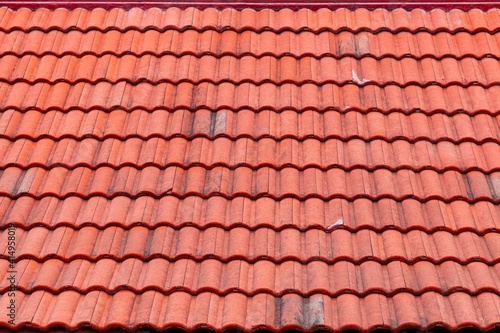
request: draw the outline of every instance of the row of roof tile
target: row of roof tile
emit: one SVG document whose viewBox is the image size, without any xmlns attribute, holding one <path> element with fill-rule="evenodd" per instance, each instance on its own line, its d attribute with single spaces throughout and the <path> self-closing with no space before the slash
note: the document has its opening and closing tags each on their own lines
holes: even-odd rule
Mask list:
<svg viewBox="0 0 500 333">
<path fill-rule="evenodd" d="M 123 81 L 134 84 L 146 81 L 151 84 L 189 82 L 194 83 L 207 82 L 219 84 L 229 81 L 234 84 L 248 83 L 261 84 L 269 82 L 274 84 L 293 83 L 299 85 L 310 83 L 321 85 L 326 83 L 367 85 L 372 84 L 381 86 L 392 85 L 404 86 L 415 85 L 423 86 L 438 85 L 443 86 L 460 85 L 464 86 L 477 85 L 485 87 L 500 84 L 500 66 L 498 60 L 491 58 L 478 59 L 471 57 L 461 59 L 449 58 L 438 60 L 431 58 L 419 60 L 412 58 L 404 58 L 400 60 L 389 58 L 382 59 L 345 57 L 337 59 L 331 57 L 317 58 L 306 56 L 299 59 L 287 56 L 280 58 L 269 56 L 258 58 L 251 56 L 236 57 L 232 56 L 215 57 L 210 55 L 198 57 L 191 55 L 179 57 L 172 55 L 165 55 L 158 57 L 150 55 L 141 56 L 125 55 L 121 57 L 110 55 L 99 56 L 87 55 L 81 57 L 70 55 L 59 57 L 52 55 L 40 57 L 26 55 L 21 57 L 9 55 L 0 58 L 0 81 L 4 82 L 49 83 L 64 82 L 73 84 L 83 82 L 96 84 L 101 81 L 115 83 Z"/>
<path fill-rule="evenodd" d="M 400 261 L 391 261 L 384 265 L 374 261 L 367 261 L 357 264 L 347 261 L 338 261 L 332 265 L 318 260 L 304 264 L 294 261 L 285 261 L 279 264 L 266 260 L 250 263 L 245 260 L 234 260 L 223 262 L 213 259 L 208 259 L 198 262 L 191 259 L 181 259 L 171 262 L 162 258 L 156 258 L 146 261 L 132 257 L 119 262 L 112 259 L 104 258 L 94 262 L 83 259 L 77 259 L 67 262 L 57 259 L 49 259 L 40 263 L 34 260 L 26 259 L 19 260 L 16 266 L 18 273 L 17 290 L 26 293 L 42 290 L 58 295 L 66 290 L 73 290 L 83 294 L 98 290 L 113 294 L 123 290 L 129 290 L 139 294 L 149 290 L 156 290 L 167 295 L 182 289 L 195 295 L 208 291 L 221 295 L 239 292 L 249 296 L 265 293 L 275 296 L 282 296 L 291 293 L 307 296 L 319 293 L 335 297 L 348 292 L 362 297 L 372 293 L 381 293 L 391 297 L 400 292 L 407 292 L 416 295 L 431 291 L 447 295 L 459 291 L 474 295 L 487 291 L 495 294 L 500 268 L 500 264 L 489 266 L 481 262 L 472 262 L 466 265 L 462 265 L 454 261 L 444 261 L 438 266 L 428 261 L 418 261 L 411 265 Z M 9 261 L 0 259 L 0 281 L 0 290 L 3 294 L 9 290 L 8 273 Z"/>
<path fill-rule="evenodd" d="M 0 56 L 13 55 L 19 56 L 28 55 L 74 55 L 81 56 L 89 54 L 99 56 L 108 54 L 122 56 L 128 54 L 137 55 L 152 55 L 159 56 L 169 54 L 180 56 L 185 55 L 211 55 L 220 57 L 226 55 L 239 56 L 252 55 L 256 57 L 270 56 L 279 57 L 289 56 L 298 57 L 308 56 L 319 57 L 366 57 L 377 58 L 388 57 L 399 58 L 410 57 L 418 59 L 429 57 L 439 59 L 447 57 L 455 58 L 472 57 L 481 58 L 490 56 L 495 57 L 500 53 L 500 33 L 479 32 L 473 35 L 467 32 L 460 32 L 453 34 L 446 32 L 432 33 L 424 31 L 415 33 L 404 31 L 395 33 L 387 31 L 377 33 L 363 32 L 356 33 L 345 31 L 337 33 L 326 31 L 316 33 L 308 31 L 297 33 L 289 31 L 278 33 L 268 31 L 260 32 L 247 31 L 240 33 L 230 30 L 219 32 L 212 30 L 199 32 L 195 30 L 168 30 L 164 32 L 149 30 L 143 32 L 131 30 L 124 32 L 115 31 L 103 32 L 98 31 L 84 32 L 73 30 L 66 32 L 54 30 L 47 33 L 35 30 L 28 32 L 21 31 L 5 32 L 0 31 Z"/>
<path fill-rule="evenodd" d="M 32 228 L 38 226 L 50 229 L 66 226 L 79 229 L 87 225 L 91 225 L 100 229 L 116 226 L 128 229 L 136 225 L 142 225 L 152 229 L 162 225 L 177 229 L 192 226 L 203 229 L 216 226 L 225 230 L 236 227 L 251 229 L 266 227 L 276 231 L 285 228 L 295 228 L 302 231 L 313 229 L 328 231 L 341 227 L 350 230 L 370 229 L 377 231 L 395 229 L 404 232 L 411 230 L 420 230 L 426 232 L 445 230 L 450 233 L 468 231 L 481 234 L 500 230 L 500 207 L 485 200 L 470 204 L 462 200 L 458 200 L 447 203 L 437 200 L 432 200 L 422 203 L 414 199 L 406 199 L 399 202 L 392 199 L 381 199 L 375 202 L 365 198 L 350 201 L 343 199 L 334 199 L 327 201 L 315 198 L 301 200 L 292 198 L 277 200 L 267 197 L 263 197 L 253 200 L 246 197 L 237 197 L 230 200 L 220 196 L 215 196 L 205 199 L 199 196 L 187 196 L 183 200 L 173 195 L 166 195 L 160 199 L 144 196 L 132 199 L 124 194 L 111 199 L 97 196 L 87 199 L 73 196 L 63 199 L 48 197 L 37 199 L 27 196 L 11 199 L 7 196 L 2 197 L 0 208 L 3 218 L 0 222 L 3 229 L 11 224 L 21 228 Z"/>
<path fill-rule="evenodd" d="M 341 8 L 337 10 L 321 9 L 314 11 L 306 9 L 298 10 L 284 9 L 277 11 L 268 9 L 259 11 L 248 9 L 239 11 L 232 9 L 217 10 L 213 8 L 201 10 L 192 7 L 183 10 L 176 7 L 171 7 L 166 9 L 152 8 L 148 10 L 137 8 L 126 10 L 115 8 L 108 11 L 98 8 L 91 10 L 79 8 L 70 11 L 62 8 L 51 11 L 45 9 L 33 10 L 27 9 L 11 10 L 3 6 L 0 10 L 0 30 L 9 31 L 16 29 L 26 31 L 34 29 L 67 31 L 77 29 L 81 30 L 94 29 L 102 31 L 113 29 L 123 30 L 132 29 L 179 29 L 194 28 L 199 30 L 210 29 L 223 30 L 227 29 L 261 31 L 271 30 L 278 31 L 286 30 L 331 31 L 347 30 L 354 31 L 364 30 L 375 31 L 385 30 L 398 31 L 402 30 L 416 32 L 424 29 L 432 32 L 441 31 L 457 32 L 466 30 L 471 32 L 484 31 L 497 31 L 500 24 L 500 13 L 498 9 L 492 9 L 486 12 L 475 9 L 465 12 L 461 10 L 438 10 L 426 11 L 418 9 L 408 11 L 401 9 L 390 10 L 378 9 L 370 11 L 363 8 L 352 10 Z"/>
<path fill-rule="evenodd" d="M 18 314 L 18 322 L 33 322 L 32 327 L 43 329 L 60 326 L 69 329 L 84 326 L 98 327 L 104 329 L 120 327 L 132 330 L 148 327 L 158 330 L 175 327 L 190 331 L 196 328 L 225 329 L 237 328 L 249 332 L 253 329 L 272 329 L 280 332 L 287 329 L 298 329 L 310 332 L 315 329 L 334 328 L 336 332 L 349 329 L 356 329 L 360 330 L 381 328 L 428 328 L 437 325 L 449 328 L 459 328 L 470 327 L 472 322 L 482 329 L 492 329 L 500 306 L 500 299 L 496 294 L 485 292 L 473 297 L 463 292 L 456 292 L 446 296 L 430 291 L 418 296 L 403 292 L 390 297 L 375 293 L 362 298 L 351 294 L 343 294 L 335 298 L 319 294 L 304 298 L 299 295 L 291 294 L 278 297 L 263 293 L 248 297 L 240 293 L 232 293 L 226 296 L 205 292 L 195 296 L 181 291 L 166 296 L 157 291 L 147 291 L 139 295 L 129 291 L 120 291 L 112 295 L 102 291 L 92 291 L 83 295 L 75 291 L 66 291 L 54 296 L 44 291 L 36 291 L 28 295 L 18 292 L 18 302 L 22 310 Z M 10 301 L 4 293 L 0 298 L 0 307 L 6 308 Z"/>
<path fill-rule="evenodd" d="M 247 109 L 254 110 L 270 109 L 275 110 L 328 110 L 332 109 L 343 110 L 349 109 L 368 110 L 372 109 L 383 110 L 421 111 L 426 113 L 443 112 L 449 113 L 466 112 L 473 114 L 480 112 L 495 114 L 500 110 L 500 85 L 485 88 L 477 85 L 464 88 L 460 84 L 444 88 L 436 85 L 426 87 L 410 86 L 402 88 L 395 85 L 381 87 L 370 85 L 363 87 L 353 84 L 348 84 L 344 86 L 328 83 L 320 86 L 310 83 L 302 85 L 287 83 L 277 86 L 271 83 L 257 85 L 249 83 L 233 84 L 228 82 L 215 85 L 207 82 L 196 84 L 185 82 L 178 84 L 163 83 L 155 85 L 148 83 L 133 85 L 123 81 L 116 84 L 101 82 L 94 85 L 82 82 L 77 84 L 63 83 L 50 84 L 42 83 L 31 85 L 23 82 L 15 84 L 0 83 L 0 111 L 12 108 L 19 110 L 89 110 L 94 108 L 110 110 L 117 108 L 132 109 L 144 108 L 149 110 L 162 109 L 176 110 L 181 109 L 197 110 L 207 108 L 214 110 L 224 109 L 239 110 Z"/>
<path fill-rule="evenodd" d="M 161 109 L 153 110 L 140 109 L 132 110 L 72 110 L 68 112 L 40 110 L 18 111 L 10 109 L 0 113 L 0 137 L 12 141 L 22 139 L 37 141 L 47 138 L 54 140 L 70 138 L 80 141 L 87 137 L 101 140 L 113 138 L 123 140 L 138 138 L 145 140 L 152 138 L 159 138 L 170 140 L 178 136 L 186 139 L 205 138 L 213 140 L 218 137 L 225 137 L 234 140 L 245 138 L 256 140 L 271 138 L 280 142 L 288 138 L 303 141 L 310 137 L 318 140 L 337 139 L 345 142 L 355 139 L 367 141 L 380 140 L 391 142 L 402 140 L 413 143 L 423 140 L 435 143 L 446 141 L 458 144 L 465 142 L 472 142 L 478 144 L 489 142 L 500 143 L 500 117 L 478 112 L 474 116 L 464 113 L 447 114 L 438 113 L 427 115 L 421 112 L 404 113 L 397 109 L 386 114 L 383 110 L 367 110 L 366 112 L 334 110 L 319 112 L 308 110 L 276 112 L 272 110 L 262 110 L 258 112 L 243 109 L 237 112 L 223 109 L 218 111 L 181 109 L 170 112 Z M 483 146 L 494 151 L 490 146 Z"/>
<path fill-rule="evenodd" d="M 494 142 L 489 142 L 479 145 L 469 142 L 454 144 L 448 141 L 433 143 L 423 140 L 412 143 L 402 139 L 389 142 L 379 139 L 366 142 L 359 139 L 352 139 L 346 142 L 339 139 L 328 139 L 323 141 L 313 138 L 302 141 L 288 137 L 278 142 L 271 138 L 263 138 L 257 141 L 247 138 L 241 138 L 233 141 L 225 137 L 220 137 L 213 140 L 206 138 L 196 138 L 189 140 L 181 137 L 168 140 L 161 138 L 151 138 L 147 140 L 132 138 L 123 141 L 115 138 L 100 140 L 92 138 L 85 138 L 80 141 L 68 137 L 57 141 L 48 138 L 35 141 L 20 138 L 14 141 L 0 138 L 0 150 L 4 152 L 0 160 L 1 170 L 10 167 L 28 168 L 37 167 L 48 169 L 61 166 L 71 170 L 80 167 L 95 169 L 102 167 L 117 169 L 128 166 L 141 169 L 151 166 L 162 168 L 177 166 L 185 169 L 200 166 L 209 169 L 221 166 L 233 170 L 243 166 L 256 170 L 263 167 L 268 167 L 278 170 L 291 167 L 301 170 L 315 168 L 325 171 L 336 167 L 349 171 L 357 168 L 372 171 L 379 169 L 388 169 L 392 171 L 407 169 L 418 172 L 428 169 L 441 173 L 452 170 L 464 173 L 476 170 L 487 174 L 500 171 L 497 163 L 500 158 L 500 145 Z"/>
<path fill-rule="evenodd" d="M 195 194 L 204 197 L 219 195 L 230 198 L 245 196 L 255 198 L 266 196 L 279 199 L 291 197 L 296 198 L 305 198 L 316 197 L 324 199 L 339 198 L 352 199 L 366 197 L 376 201 L 382 198 L 391 198 L 399 201 L 406 198 L 413 198 L 424 202 L 435 199 L 447 202 L 454 200 L 464 200 L 468 202 L 487 201 L 499 204 L 500 192 L 500 172 L 485 174 L 479 171 L 472 171 L 465 173 L 452 170 L 439 173 L 433 170 L 423 170 L 419 173 L 405 168 L 394 172 L 387 169 L 376 169 L 372 172 L 361 168 L 348 171 L 336 168 L 323 171 L 317 168 L 307 168 L 302 171 L 292 167 L 286 167 L 280 170 L 265 166 L 255 170 L 243 166 L 232 169 L 218 166 L 208 170 L 200 165 L 185 169 L 177 166 L 162 168 L 148 166 L 142 169 L 126 166 L 119 169 L 108 167 L 94 169 L 79 166 L 73 170 L 62 167 L 55 167 L 48 170 L 40 167 L 34 167 L 24 170 L 18 167 L 8 167 L 0 172 L 0 194 L 15 198 L 26 195 L 36 197 L 55 196 L 61 198 L 76 195 L 86 198 L 96 196 L 114 197 L 123 193 L 134 198 L 145 194 L 160 198 L 171 192 L 182 197 Z"/>
<path fill-rule="evenodd" d="M 16 250 L 16 260 L 33 260 L 40 263 L 53 258 L 66 262 L 78 259 L 83 259 L 95 262 L 108 258 L 118 262 L 131 258 L 149 261 L 155 258 L 162 258 L 173 263 L 186 258 L 198 262 L 213 259 L 226 263 L 233 260 L 242 260 L 255 265 L 264 260 L 280 263 L 291 261 L 306 264 L 318 261 L 330 264 L 347 261 L 357 265 L 376 262 L 378 267 L 394 262 L 413 264 L 424 261 L 436 264 L 452 261 L 463 265 L 478 262 L 497 267 L 500 262 L 500 234 L 496 232 L 488 232 L 482 235 L 467 231 L 454 235 L 447 231 L 437 231 L 431 234 L 418 230 L 413 230 L 403 233 L 397 230 L 388 230 L 381 232 L 364 229 L 354 232 L 339 227 L 329 232 L 317 229 L 302 231 L 292 228 L 286 228 L 278 231 L 268 228 L 259 228 L 253 231 L 243 227 L 237 227 L 227 230 L 217 227 L 210 227 L 202 231 L 194 226 L 185 226 L 177 230 L 166 226 L 161 226 L 154 229 L 138 226 L 126 229 L 116 226 L 110 226 L 102 230 L 90 226 L 79 229 L 68 227 L 59 227 L 53 230 L 42 227 L 35 227 L 26 231 L 20 228 L 15 228 L 15 233 L 20 245 Z M 8 229 L 0 233 L 2 239 L 7 239 Z M 2 259 L 9 258 L 2 254 Z"/>
</svg>

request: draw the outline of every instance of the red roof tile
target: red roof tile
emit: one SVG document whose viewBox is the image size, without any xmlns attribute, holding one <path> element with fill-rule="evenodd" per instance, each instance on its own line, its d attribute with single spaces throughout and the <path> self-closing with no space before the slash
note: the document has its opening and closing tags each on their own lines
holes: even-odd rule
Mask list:
<svg viewBox="0 0 500 333">
<path fill-rule="evenodd" d="M 0 325 L 7 328 L 128 329 L 202 328 L 282 331 L 288 329 L 362 330 L 447 327 L 450 331 L 470 326 L 483 330 L 500 328 L 500 65 L 500 11 L 346 10 L 254 10 L 138 9 L 12 10 L 0 8 L 0 242 L 6 244 L 15 229 L 15 325 L 2 315 Z M 5 310 L 11 302 L 9 252 L 0 255 L 0 307 Z"/>
</svg>

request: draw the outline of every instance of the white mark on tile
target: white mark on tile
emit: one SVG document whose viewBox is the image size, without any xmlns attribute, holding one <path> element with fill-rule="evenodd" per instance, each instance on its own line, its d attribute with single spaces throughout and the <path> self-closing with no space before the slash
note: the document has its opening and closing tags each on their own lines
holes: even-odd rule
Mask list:
<svg viewBox="0 0 500 333">
<path fill-rule="evenodd" d="M 463 25 L 464 25 L 462 20 L 458 15 L 454 15 L 454 17 L 453 22 L 456 27 L 463 27 Z"/>
<path fill-rule="evenodd" d="M 339 226 L 342 226 L 344 223 L 344 221 L 342 217 L 341 216 L 338 220 L 327 228 L 328 231 L 332 231 L 334 229 Z"/>
<path fill-rule="evenodd" d="M 359 85 L 363 85 L 370 82 L 370 80 L 364 79 L 360 79 L 357 74 L 353 69 L 352 71 L 352 78 L 354 82 L 355 82 Z"/>
</svg>

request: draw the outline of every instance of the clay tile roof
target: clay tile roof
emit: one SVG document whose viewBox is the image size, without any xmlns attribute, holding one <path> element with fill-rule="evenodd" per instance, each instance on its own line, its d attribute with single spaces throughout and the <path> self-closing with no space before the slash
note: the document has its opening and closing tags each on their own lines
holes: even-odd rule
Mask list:
<svg viewBox="0 0 500 333">
<path fill-rule="evenodd" d="M 0 306 L 3 314 L 15 299 L 15 320 L 0 315 L 0 326 L 6 328 L 61 329 L 210 329 L 218 332 L 229 329 L 283 331 L 405 329 L 426 330 L 437 326 L 452 330 L 470 327 L 486 331 L 500 327 L 500 10 L 481 11 L 328 9 L 310 10 L 158 9 L 59 9 L 4 9 L 0 8 L 0 244 L 15 240 L 14 248 L 3 247 L 0 257 Z"/>
</svg>

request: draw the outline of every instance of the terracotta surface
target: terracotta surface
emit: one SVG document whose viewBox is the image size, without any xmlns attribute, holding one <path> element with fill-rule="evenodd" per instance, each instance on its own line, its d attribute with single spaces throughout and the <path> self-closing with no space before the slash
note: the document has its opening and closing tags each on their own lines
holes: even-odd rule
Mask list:
<svg viewBox="0 0 500 333">
<path fill-rule="evenodd" d="M 392 10 L 401 8 L 408 9 L 423 9 L 428 10 L 439 9 L 448 10 L 455 9 L 468 10 L 475 9 L 488 10 L 494 8 L 498 8 L 500 4 L 498 0 L 487 1 L 481 0 L 477 1 L 459 0 L 376 0 L 339 1 L 319 0 L 312 1 L 298 0 L 277 0 L 271 1 L 259 0 L 245 1 L 241 0 L 237 1 L 213 0 L 185 0 L 175 1 L 153 0 L 74 0 L 70 1 L 64 0 L 2 0 L 2 4 L 10 7 L 14 9 L 27 8 L 35 10 L 40 8 L 55 9 L 61 8 L 74 9 L 82 8 L 89 9 L 103 8 L 108 10 L 117 8 L 130 9 L 138 8 L 147 9 L 155 8 L 168 9 L 174 7 L 184 9 L 188 9 L 193 7 L 201 9 L 214 8 L 222 9 L 231 8 L 242 10 L 250 8 L 257 10 L 268 9 L 278 10 L 287 9 L 293 9 L 297 10 L 306 8 L 313 10 L 326 8 L 331 9 L 341 9 L 346 8 L 353 9 L 363 8 L 372 9 L 378 9 L 382 8 Z"/>
<path fill-rule="evenodd" d="M 7 244 L 9 230 L 16 229 L 16 324 L 10 325 L 6 316 L 0 317 L 0 327 L 48 330 L 52 328 L 79 329 L 198 328 L 284 331 L 290 329 L 331 331 L 444 327 L 453 330 L 469 327 L 485 330 L 500 328 L 500 20 L 500 11 L 346 10 L 254 11 L 178 9 L 124 10 L 0 9 L 0 244 Z M 9 253 L 3 247 L 0 258 L 0 309 L 9 305 Z"/>
</svg>

